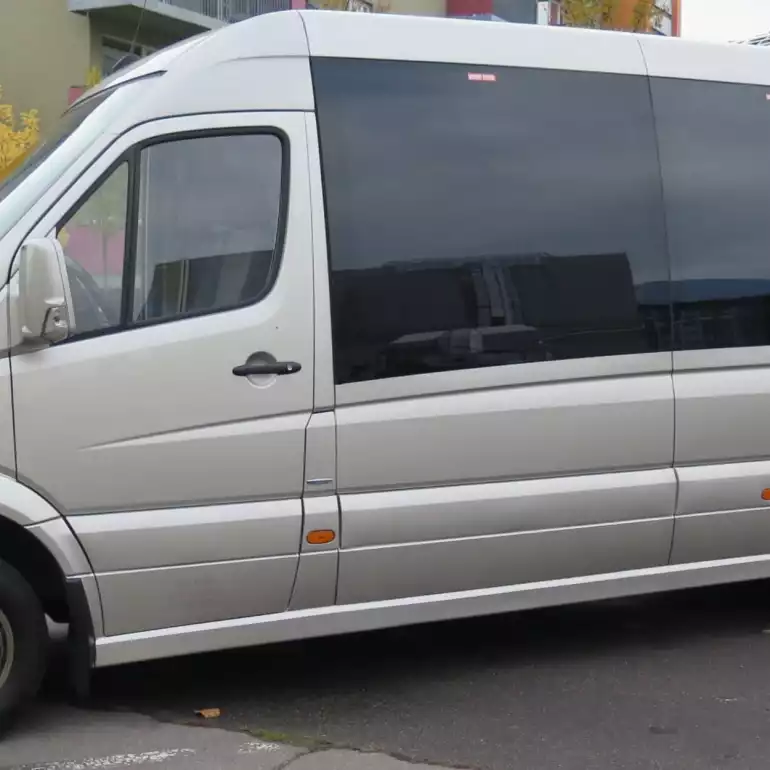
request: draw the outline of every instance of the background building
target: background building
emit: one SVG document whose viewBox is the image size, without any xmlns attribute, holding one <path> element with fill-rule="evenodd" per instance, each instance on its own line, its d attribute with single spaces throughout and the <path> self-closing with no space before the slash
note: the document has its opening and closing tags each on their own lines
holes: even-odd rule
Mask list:
<svg viewBox="0 0 770 770">
<path fill-rule="evenodd" d="M 266 12 L 306 6 L 303 0 L 180 0 L 111 0 L 0 0 L 0 84 L 3 89 L 3 102 L 11 103 L 18 111 L 39 109 L 43 134 L 75 97 L 81 93 L 92 67 L 107 75 L 116 62 L 130 51 L 134 40 L 136 52 L 143 55 L 192 35 Z"/>
<path fill-rule="evenodd" d="M 439 16 L 493 20 L 536 24 L 559 25 L 563 23 L 562 0 L 355 0 L 359 3 L 366 3 L 372 10 L 384 10 L 395 13 L 425 14 Z M 668 36 L 680 35 L 681 0 L 654 0 L 659 12 L 654 27 L 650 32 Z M 633 22 L 634 12 L 638 0 L 618 0 L 619 6 L 618 10 L 619 28 L 630 28 Z"/>
<path fill-rule="evenodd" d="M 554 25 L 563 25 L 563 9 L 562 0 L 446 0 L 446 16 L 467 16 L 493 18 L 508 21 Z M 680 34 L 681 0 L 655 0 L 655 4 L 659 11 L 654 27 L 650 32 L 668 36 L 676 36 Z M 631 28 L 638 0 L 618 0 L 618 13 L 619 29 Z"/>
<path fill-rule="evenodd" d="M 3 101 L 11 103 L 19 112 L 38 108 L 44 134 L 62 112 L 84 89 L 90 71 L 108 74 L 119 60 L 132 50 L 143 55 L 195 34 L 268 12 L 321 5 L 326 0 L 1 0 L 0 5 L 0 83 L 4 92 Z M 562 24 L 561 0 L 342 0 L 337 0 L 332 5 L 358 11 L 372 11 L 548 24 Z M 656 0 L 663 12 L 656 32 L 667 35 L 679 35 L 680 0 Z M 629 20 L 636 0 L 618 0 L 627 7 Z"/>
</svg>

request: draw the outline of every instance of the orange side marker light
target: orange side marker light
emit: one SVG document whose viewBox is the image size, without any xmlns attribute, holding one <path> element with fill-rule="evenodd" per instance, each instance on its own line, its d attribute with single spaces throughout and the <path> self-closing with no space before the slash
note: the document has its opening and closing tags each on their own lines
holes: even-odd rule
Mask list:
<svg viewBox="0 0 770 770">
<path fill-rule="evenodd" d="M 336 538 L 336 533 L 332 530 L 315 530 L 310 532 L 309 532 L 306 538 L 307 542 L 312 545 L 320 545 L 332 543 Z"/>
<path fill-rule="evenodd" d="M 770 501 L 770 488 L 764 488 L 761 494 L 762 499 L 766 501 Z"/>
</svg>

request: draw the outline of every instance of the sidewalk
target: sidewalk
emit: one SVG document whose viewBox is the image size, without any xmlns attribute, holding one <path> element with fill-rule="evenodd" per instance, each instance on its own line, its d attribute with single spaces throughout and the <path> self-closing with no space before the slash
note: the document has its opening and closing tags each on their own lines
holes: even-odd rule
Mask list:
<svg viewBox="0 0 770 770">
<path fill-rule="evenodd" d="M 181 726 L 162 723 L 150 718 L 133 714 L 83 711 L 62 706 L 42 709 L 0 742 L 0 770 L 108 770 L 112 768 L 151 768 L 163 770 L 443 770 L 435 766 L 415 765 L 383 755 L 336 749 L 304 749 L 254 739 L 245 734 L 230 732 L 207 726 Z"/>
</svg>

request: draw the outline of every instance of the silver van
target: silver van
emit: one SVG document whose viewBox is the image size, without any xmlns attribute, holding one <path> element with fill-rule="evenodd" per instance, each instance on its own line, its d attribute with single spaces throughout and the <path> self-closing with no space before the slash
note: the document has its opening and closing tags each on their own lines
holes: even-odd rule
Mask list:
<svg viewBox="0 0 770 770">
<path fill-rule="evenodd" d="M 765 49 L 694 44 L 648 36 L 497 24 L 311 11 L 272 14 L 184 42 L 119 72 L 73 105 L 50 140 L 0 190 L 0 713 L 5 721 L 35 694 L 46 667 L 47 618 L 69 624 L 72 685 L 83 693 L 92 668 L 221 649 L 770 576 L 770 69 Z"/>
</svg>

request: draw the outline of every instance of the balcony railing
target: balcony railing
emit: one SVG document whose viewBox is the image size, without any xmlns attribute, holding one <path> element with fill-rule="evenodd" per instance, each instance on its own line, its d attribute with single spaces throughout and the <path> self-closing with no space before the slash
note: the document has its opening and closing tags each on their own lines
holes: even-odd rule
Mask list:
<svg viewBox="0 0 770 770">
<path fill-rule="evenodd" d="M 291 9 L 293 0 L 159 0 L 164 4 L 196 13 L 224 22 L 231 23 L 262 14 Z"/>
</svg>

